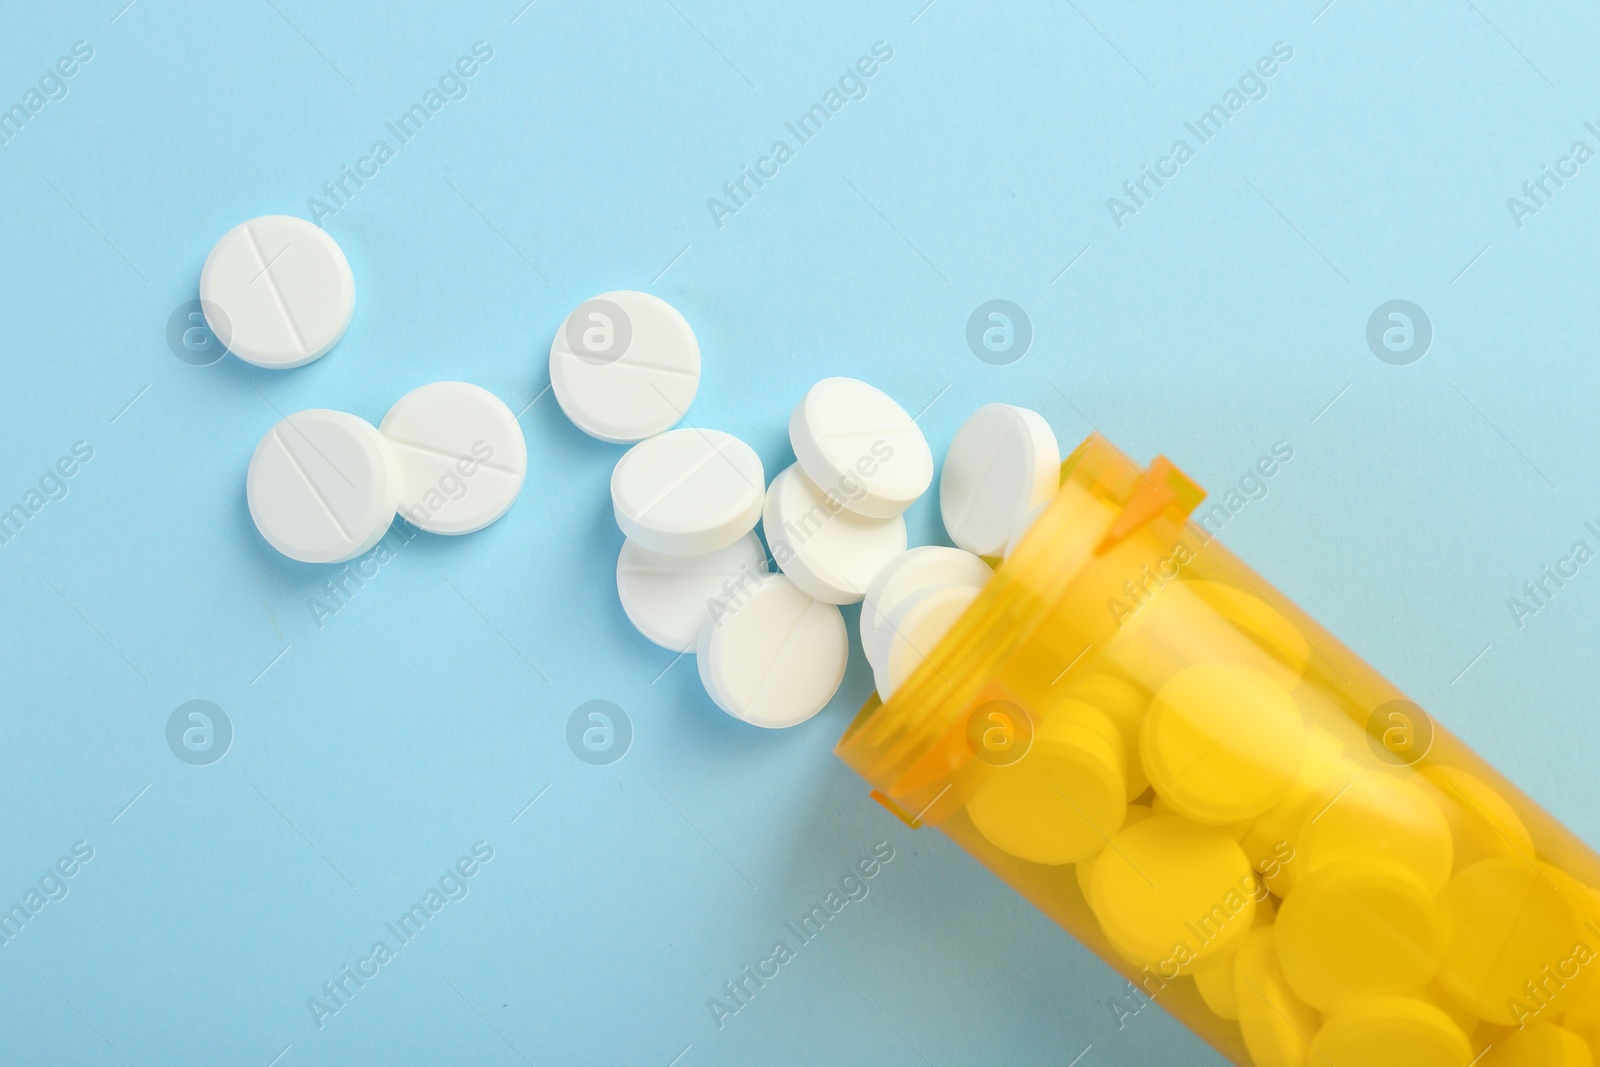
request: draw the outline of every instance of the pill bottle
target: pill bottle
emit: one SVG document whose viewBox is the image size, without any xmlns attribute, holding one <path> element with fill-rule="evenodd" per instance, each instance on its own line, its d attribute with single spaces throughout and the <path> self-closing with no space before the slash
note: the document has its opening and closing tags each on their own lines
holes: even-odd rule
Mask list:
<svg viewBox="0 0 1600 1067">
<path fill-rule="evenodd" d="M 1600 1050 L 1600 884 L 1600 857 L 1213 537 L 1203 492 L 1165 457 L 1142 469 L 1095 434 L 1062 463 L 1059 493 L 1028 527 L 968 609 L 886 704 L 874 694 L 849 726 L 835 751 L 871 784 L 873 796 L 913 827 L 936 826 L 1128 979 L 1127 1012 L 1154 1001 L 1236 1064 L 1263 1067 L 1362 1067 L 1545 1063 L 1588 1065 Z"/>
</svg>

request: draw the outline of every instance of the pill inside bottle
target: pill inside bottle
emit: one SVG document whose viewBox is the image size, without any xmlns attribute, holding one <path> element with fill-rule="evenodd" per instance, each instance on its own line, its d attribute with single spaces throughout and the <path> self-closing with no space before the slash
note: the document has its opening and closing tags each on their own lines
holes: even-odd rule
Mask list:
<svg viewBox="0 0 1600 1067">
<path fill-rule="evenodd" d="M 921 664 L 861 710 L 835 751 L 873 785 L 873 796 L 916 827 L 938 827 L 1118 971 L 1142 997 L 1170 1012 L 1233 1063 L 1258 1067 L 1508 1064 L 1593 1064 L 1600 1033 L 1600 856 L 1218 540 L 1215 508 L 1177 466 L 1161 457 L 1142 469 L 1096 434 L 1061 463 L 1059 486 Z"/>
</svg>

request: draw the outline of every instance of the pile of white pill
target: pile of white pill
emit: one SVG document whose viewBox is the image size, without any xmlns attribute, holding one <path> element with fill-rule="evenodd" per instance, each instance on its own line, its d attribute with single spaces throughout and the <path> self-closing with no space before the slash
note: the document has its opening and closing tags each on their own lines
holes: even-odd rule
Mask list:
<svg viewBox="0 0 1600 1067">
<path fill-rule="evenodd" d="M 527 463 L 525 439 L 512 411 L 492 393 L 469 383 L 446 381 L 423 386 L 398 399 L 377 428 L 354 414 L 322 409 L 305 410 L 285 417 L 268 431 L 254 450 L 245 480 L 249 511 L 261 535 L 283 555 L 308 563 L 337 563 L 356 558 L 376 545 L 398 514 L 423 531 L 451 535 L 469 533 L 489 525 L 510 509 L 522 487 Z"/>
<path fill-rule="evenodd" d="M 748 444 L 720 430 L 679 424 L 699 388 L 699 345 L 683 315 L 653 295 L 612 291 L 579 305 L 558 328 L 550 353 L 550 375 L 558 403 L 576 426 L 597 439 L 631 446 L 614 467 L 610 486 L 615 519 L 625 538 L 615 571 L 619 598 L 628 618 L 645 638 L 671 651 L 696 654 L 701 682 L 713 701 L 730 716 L 774 729 L 804 722 L 825 707 L 841 685 L 851 650 L 840 605 L 862 602 L 860 641 L 884 700 L 916 670 L 993 573 L 983 557 L 1002 556 L 1055 492 L 1061 455 L 1046 420 L 1033 411 L 996 403 L 980 408 L 959 431 L 946 457 L 938 494 L 945 526 L 956 546 L 908 547 L 904 512 L 933 484 L 933 454 L 915 420 L 893 399 L 865 382 L 836 376 L 816 383 L 794 407 L 787 426 L 796 462 L 767 481 L 760 458 Z M 777 572 L 773 574 L 756 525 L 762 526 Z"/>
<path fill-rule="evenodd" d="M 843 680 L 851 649 L 840 605 L 861 603 L 860 642 L 884 700 L 912 676 L 993 573 L 987 560 L 1005 556 L 1056 490 L 1061 454 L 1051 427 L 1036 412 L 998 403 L 979 408 L 961 427 L 948 450 L 939 483 L 940 516 L 955 547 L 908 547 L 904 513 L 934 482 L 933 455 L 916 421 L 893 399 L 865 382 L 836 376 L 815 383 L 792 409 L 787 430 L 796 461 L 769 480 L 751 446 L 722 431 L 690 425 L 677 429 L 699 389 L 701 352 L 691 326 L 673 306 L 647 293 L 616 290 L 584 302 L 564 319 L 549 349 L 550 386 L 567 418 L 597 440 L 631 446 L 613 469 L 610 486 L 615 519 L 625 538 L 615 574 L 624 613 L 644 637 L 671 651 L 696 654 L 701 682 L 719 708 L 746 722 L 771 729 L 801 724 L 828 704 Z M 251 518 L 268 544 L 291 559 L 312 563 L 348 562 L 375 547 L 398 514 L 423 531 L 457 536 L 487 527 L 512 507 L 524 481 L 528 454 L 518 419 L 500 399 L 474 384 L 443 380 L 401 396 L 376 427 L 354 414 L 315 408 L 284 417 L 258 443 L 247 470 L 246 495 Z M 354 281 L 343 252 L 323 230 L 295 217 L 269 216 L 247 221 L 225 234 L 205 261 L 200 286 L 202 309 L 217 339 L 244 361 L 272 370 L 301 366 L 326 354 L 345 333 L 354 311 Z"/>
<path fill-rule="evenodd" d="M 374 548 L 398 514 L 423 531 L 449 535 L 467 534 L 489 525 L 510 509 L 523 484 L 527 463 L 525 439 L 514 415 L 502 401 L 481 387 L 462 382 L 442 381 L 419 387 L 398 400 L 376 427 L 354 414 L 324 409 L 304 410 L 281 419 L 257 444 L 246 474 L 246 499 L 252 519 L 265 540 L 282 554 L 305 563 L 336 563 L 351 560 Z M 267 216 L 243 222 L 222 237 L 207 257 L 200 278 L 201 307 L 210 329 L 229 351 L 257 367 L 281 370 L 305 365 L 330 351 L 347 330 L 354 310 L 354 280 L 348 263 L 337 243 L 320 228 L 291 216 Z"/>
</svg>

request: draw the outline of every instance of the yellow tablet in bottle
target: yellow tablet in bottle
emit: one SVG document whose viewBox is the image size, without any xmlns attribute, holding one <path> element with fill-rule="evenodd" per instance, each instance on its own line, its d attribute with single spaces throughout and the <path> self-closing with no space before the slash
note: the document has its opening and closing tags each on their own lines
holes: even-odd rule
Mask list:
<svg viewBox="0 0 1600 1067">
<path fill-rule="evenodd" d="M 1335 1012 L 1351 1001 L 1419 993 L 1437 970 L 1444 948 L 1444 920 L 1431 892 L 1412 871 L 1384 860 L 1348 859 L 1329 864 L 1305 876 L 1282 904 L 1275 928 L 1278 959 L 1291 988 L 1305 1001 L 1324 1013 Z"/>
<path fill-rule="evenodd" d="M 1089 898 L 1097 904 L 1097 914 L 1106 937 L 1129 961 L 1144 967 L 1170 959 L 1178 969 L 1224 950 L 1242 937 L 1252 924 L 1255 908 L 1256 881 L 1240 846 L 1223 832 L 1172 816 L 1153 816 L 1118 833 L 1094 865 Z"/>
<path fill-rule="evenodd" d="M 1389 860 L 1413 870 L 1432 894 L 1442 889 L 1451 876 L 1453 851 L 1450 827 L 1436 804 L 1416 784 L 1390 774 L 1373 771 L 1362 774 L 1321 810 L 1310 814 L 1299 832 L 1297 878 L 1302 879 L 1322 867 L 1341 860 L 1371 858 Z"/>
<path fill-rule="evenodd" d="M 1534 1008 L 1524 984 L 1541 978 L 1543 969 L 1569 957 L 1584 931 L 1565 893 L 1547 875 L 1544 866 L 1511 859 L 1492 859 L 1475 864 L 1454 877 L 1438 898 L 1445 924 L 1447 946 L 1438 973 L 1439 981 L 1450 995 L 1480 1018 L 1498 1025 L 1519 1025 Z M 1544 1009 L 1555 1019 L 1574 999 L 1567 990 L 1556 990 Z"/>
<path fill-rule="evenodd" d="M 1181 815 L 1199 822 L 1221 826 L 1257 816 L 1284 798 L 1301 770 L 1306 742 L 1299 709 L 1287 691 L 1259 671 L 1226 662 L 1201 663 L 1178 672 L 1158 691 L 1142 723 L 1139 750 L 1151 786 Z"/>
<path fill-rule="evenodd" d="M 1407 997 L 1389 997 L 1355 1001 L 1327 1018 L 1315 1038 L 1315 1051 L 1308 1064 L 1326 1067 L 1466 1067 L 1473 1057 L 1468 1037 L 1445 1011 L 1425 1001 Z"/>
<path fill-rule="evenodd" d="M 995 768 L 966 805 L 966 813 L 979 832 L 994 846 L 1020 859 L 1039 864 L 1058 865 L 1076 862 L 1101 850 L 1123 825 L 1126 808 L 1123 752 L 1099 730 L 1063 717 L 1042 721 L 1026 754 L 1015 763 Z"/>
<path fill-rule="evenodd" d="M 1256 1067 L 1307 1067 L 1318 1062 L 1312 1044 L 1319 1023 L 1318 1014 L 1289 988 L 1277 960 L 1272 926 L 1249 930 L 1236 950 L 1235 983 L 1239 1023 L 1244 1041 Z"/>
</svg>

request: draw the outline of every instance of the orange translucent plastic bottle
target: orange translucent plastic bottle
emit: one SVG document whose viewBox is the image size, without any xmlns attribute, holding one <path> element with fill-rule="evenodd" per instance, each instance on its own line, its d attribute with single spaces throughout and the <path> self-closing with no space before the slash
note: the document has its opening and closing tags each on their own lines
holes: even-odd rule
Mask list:
<svg viewBox="0 0 1600 1067">
<path fill-rule="evenodd" d="M 1191 519 L 1204 494 L 1165 458 L 1142 470 L 1096 434 L 1065 460 L 1059 492 L 936 649 L 885 705 L 874 695 L 839 741 L 837 753 L 873 785 L 873 795 L 914 826 L 936 825 L 1234 1063 L 1261 1067 L 1449 1067 L 1545 1064 L 1591 1067 L 1600 1051 L 1600 875 L 1599 857 Z"/>
</svg>

